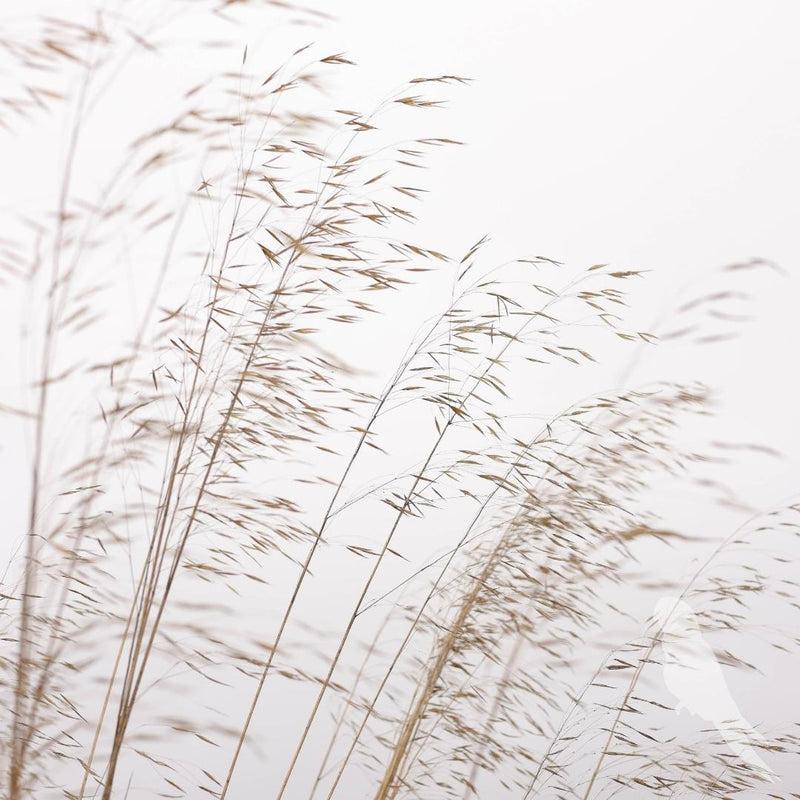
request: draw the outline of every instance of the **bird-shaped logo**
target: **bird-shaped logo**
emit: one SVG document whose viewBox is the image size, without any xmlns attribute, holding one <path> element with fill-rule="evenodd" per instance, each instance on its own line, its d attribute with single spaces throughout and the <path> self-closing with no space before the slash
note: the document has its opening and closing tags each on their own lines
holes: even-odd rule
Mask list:
<svg viewBox="0 0 800 800">
<path fill-rule="evenodd" d="M 677 714 L 684 708 L 714 725 L 737 757 L 753 768 L 761 779 L 774 782 L 778 778 L 755 751 L 754 744 L 766 742 L 765 738 L 744 719 L 728 688 L 724 675 L 711 647 L 703 637 L 695 614 L 689 604 L 677 597 L 663 597 L 656 605 L 651 622 L 658 632 L 657 636 L 663 651 L 663 675 L 666 687 L 678 699 Z"/>
</svg>

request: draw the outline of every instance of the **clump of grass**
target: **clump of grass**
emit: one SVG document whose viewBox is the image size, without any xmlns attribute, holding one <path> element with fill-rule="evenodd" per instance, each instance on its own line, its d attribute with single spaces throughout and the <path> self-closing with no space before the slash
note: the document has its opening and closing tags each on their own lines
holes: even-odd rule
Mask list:
<svg viewBox="0 0 800 800">
<path fill-rule="evenodd" d="M 707 387 L 672 382 L 597 390 L 551 415 L 530 404 L 515 414 L 515 391 L 557 380 L 564 370 L 587 370 L 621 346 L 635 360 L 657 337 L 626 324 L 626 288 L 643 274 L 599 264 L 577 273 L 540 255 L 494 266 L 488 237 L 470 234 L 457 256 L 418 240 L 415 226 L 429 153 L 458 141 L 429 131 L 430 114 L 465 77 L 414 78 L 366 114 L 332 105 L 323 92 L 329 73 L 353 68 L 350 58 L 301 46 L 276 70 L 241 47 L 242 25 L 287 13 L 308 24 L 320 16 L 280 4 L 175 2 L 151 18 L 99 12 L 85 22 L 46 18 L 31 43 L 3 42 L 22 79 L 4 104 L 10 129 L 70 119 L 55 209 L 47 224 L 24 222 L 7 281 L 32 299 L 28 339 L 35 375 L 19 405 L 7 408 L 31 430 L 27 533 L 3 585 L 1 786 L 4 797 L 252 797 L 523 797 L 680 796 L 728 797 L 759 782 L 712 734 L 690 744 L 668 736 L 659 693 L 640 694 L 660 638 L 652 632 L 613 650 L 592 639 L 618 611 L 614 593 L 652 542 L 682 543 L 690 537 L 665 527 L 650 506 L 652 484 L 664 476 L 689 482 L 710 453 L 679 438 L 685 418 L 710 413 Z M 134 59 L 168 58 L 170 36 L 201 25 L 206 17 L 231 35 L 191 43 L 198 59 L 235 51 L 229 65 L 176 92 L 168 117 L 127 137 L 119 164 L 90 191 L 79 176 L 108 87 Z M 748 554 L 712 575 L 718 557 L 746 546 L 736 533 L 681 590 L 709 606 L 702 620 L 710 630 L 736 627 L 754 596 L 792 605 L 797 585 L 790 576 L 769 582 L 787 562 L 779 554 L 759 572 Z M 720 337 L 701 320 L 734 322 L 724 308 L 737 294 L 724 289 L 682 303 L 664 340 Z M 395 320 L 415 301 L 419 283 L 445 298 L 401 353 L 392 352 Z M 792 506 L 756 529 L 792 540 L 797 527 Z M 764 749 L 796 754 L 795 734 L 783 732 Z M 59 88 L 31 87 L 28 70 L 52 72 Z M 145 299 L 129 298 L 122 271 L 130 263 Z M 425 131 L 396 143 L 393 125 L 418 125 Z M 269 756 L 257 766 L 249 752 L 261 744 Z"/>
</svg>

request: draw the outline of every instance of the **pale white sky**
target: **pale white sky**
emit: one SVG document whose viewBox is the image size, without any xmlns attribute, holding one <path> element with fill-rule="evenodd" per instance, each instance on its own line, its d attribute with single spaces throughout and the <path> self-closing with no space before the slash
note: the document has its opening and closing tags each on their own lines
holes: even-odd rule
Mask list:
<svg viewBox="0 0 800 800">
<path fill-rule="evenodd" d="M 376 95 L 411 75 L 455 73 L 476 79 L 469 89 L 457 93 L 442 123 L 470 146 L 444 155 L 432 176 L 435 189 L 427 205 L 436 238 L 461 247 L 464 239 L 490 233 L 500 252 L 511 256 L 534 251 L 578 266 L 608 261 L 622 268 L 652 269 L 653 297 L 668 296 L 723 264 L 761 257 L 780 263 L 789 276 L 779 281 L 766 275 L 758 287 L 757 322 L 735 346 L 696 356 L 701 377 L 727 390 L 731 425 L 790 454 L 794 460 L 773 488 L 779 497 L 795 492 L 800 439 L 795 413 L 800 384 L 792 353 L 800 340 L 800 242 L 795 224 L 800 207 L 800 105 L 793 98 L 800 57 L 795 39 L 800 8 L 793 2 L 699 2 L 647 3 L 628 1 L 553 0 L 546 2 L 375 3 L 348 0 L 327 7 L 341 18 L 325 37 L 366 67 L 359 76 Z"/>
<path fill-rule="evenodd" d="M 800 427 L 797 423 L 800 274 L 800 106 L 795 97 L 800 65 L 800 7 L 792 0 L 698 0 L 648 4 L 637 0 L 530 0 L 498 3 L 407 0 L 395 3 L 370 0 L 312 1 L 339 19 L 324 28 L 297 33 L 288 50 L 312 40 L 334 52 L 344 51 L 358 63 L 347 86 L 354 105 L 369 106 L 410 77 L 450 73 L 474 78 L 472 86 L 451 93 L 448 109 L 430 112 L 438 130 L 468 144 L 433 158 L 419 236 L 442 250 L 463 251 L 485 234 L 490 233 L 498 259 L 538 253 L 579 267 L 604 261 L 625 269 L 652 269 L 638 309 L 644 324 L 684 286 L 708 283 L 707 273 L 725 264 L 762 256 L 781 265 L 784 278 L 765 271 L 754 284 L 756 316 L 738 341 L 714 348 L 680 348 L 653 365 L 646 354 L 638 367 L 642 377 L 699 377 L 722 391 L 724 403 L 717 429 L 721 436 L 763 442 L 786 452 L 786 460 L 766 463 L 744 455 L 733 476 L 733 484 L 756 503 L 775 504 L 798 490 Z M 0 206 L 8 213 L 16 204 L 41 202 L 32 171 L 42 174 L 58 163 L 59 153 L 43 149 L 44 128 L 27 141 L 6 136 L 0 162 L 4 179 Z M 0 16 L 17 19 L 39 8 L 80 15 L 95 5 L 87 0 L 3 0 Z M 0 464 L 11 480 L 3 499 L 8 505 L 24 487 L 24 475 L 14 468 L 24 444 L 9 429 Z M 122 76 L 133 93 L 158 95 L 158 65 L 143 76 Z M 275 41 L 255 24 L 242 32 L 253 48 Z M 92 144 L 99 161 L 115 132 L 114 121 Z M 263 768 L 254 756 L 243 764 L 244 780 L 258 781 Z M 359 355 L 367 365 L 380 363 L 380 348 L 368 347 Z M 20 532 L 6 529 L 0 553 L 10 552 Z M 414 323 L 398 324 L 398 341 Z M 7 303 L 0 306 L 8 320 L 14 317 Z M 692 511 L 675 508 L 678 520 Z"/>
</svg>

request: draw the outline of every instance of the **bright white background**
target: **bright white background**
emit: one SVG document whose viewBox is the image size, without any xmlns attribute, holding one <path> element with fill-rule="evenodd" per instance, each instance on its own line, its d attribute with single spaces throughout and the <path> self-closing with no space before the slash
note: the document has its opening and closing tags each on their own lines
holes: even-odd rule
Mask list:
<svg viewBox="0 0 800 800">
<path fill-rule="evenodd" d="M 795 95 L 800 62 L 797 40 L 800 6 L 791 1 L 643 3 L 639 1 L 545 0 L 500 3 L 345 0 L 316 5 L 339 18 L 324 28 L 299 33 L 294 46 L 313 40 L 335 52 L 345 51 L 361 66 L 350 80 L 350 91 L 365 108 L 410 77 L 450 73 L 475 79 L 439 116 L 442 132 L 468 143 L 433 160 L 421 230 L 440 248 L 461 251 L 489 232 L 499 258 L 538 253 L 579 267 L 605 261 L 623 269 L 653 270 L 640 301 L 644 319 L 676 293 L 724 264 L 760 257 L 776 262 L 786 274 L 759 273 L 755 317 L 738 341 L 721 347 L 678 350 L 669 369 L 701 378 L 722 392 L 719 435 L 762 442 L 786 453 L 784 459 L 772 463 L 743 454 L 732 481 L 755 504 L 772 505 L 797 492 L 800 458 L 797 352 L 800 341 L 800 240 L 797 223 L 800 204 L 800 106 Z M 59 160 L 58 152 L 44 152 L 33 142 L 7 137 L 0 158 L 3 180 L 0 204 L 8 212 L 21 197 L 40 202 L 31 173 Z M 19 539 L 14 501 L 25 488 L 24 473 L 13 467 L 23 457 L 24 443 L 5 427 L 3 500 L 10 509 L 0 551 L 8 554 Z M 37 3 L 3 0 L 2 18 L 25 16 L 40 7 L 81 14 L 92 4 L 79 0 Z M 157 71 L 130 83 L 131 91 L 157 92 Z M 254 49 L 265 36 L 254 27 L 246 32 Z M 361 355 L 366 366 L 380 356 L 367 346 Z M 5 346 L 13 348 L 14 339 L 3 326 Z M 647 356 L 639 368 L 647 378 Z M 0 388 L 13 390 L 13 379 Z"/>
</svg>

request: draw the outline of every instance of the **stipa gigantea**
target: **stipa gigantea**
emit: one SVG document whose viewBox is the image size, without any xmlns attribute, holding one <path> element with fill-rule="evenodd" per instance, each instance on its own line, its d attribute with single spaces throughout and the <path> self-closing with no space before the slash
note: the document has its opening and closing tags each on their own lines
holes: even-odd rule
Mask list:
<svg viewBox="0 0 800 800">
<path fill-rule="evenodd" d="M 240 45 L 242 25 L 262 18 L 258 3 L 209 2 L 169 3 L 154 13 L 103 11 L 85 21 L 45 18 L 33 42 L 3 41 L 28 90 L 8 95 L 2 124 L 12 129 L 65 111 L 70 121 L 54 213 L 47 224 L 26 222 L 31 242 L 3 245 L 4 279 L 32 296 L 43 326 L 31 336 L 38 371 L 28 401 L 10 406 L 33 429 L 28 535 L 3 590 L 3 636 L 12 646 L 2 657 L 4 797 L 250 796 L 248 744 L 273 751 L 260 781 L 273 796 L 437 796 L 593 796 L 621 785 L 712 790 L 711 771 L 728 793 L 749 778 L 712 749 L 706 766 L 685 766 L 686 750 L 646 750 L 654 735 L 642 729 L 639 753 L 624 771 L 608 767 L 620 754 L 607 743 L 592 760 L 591 691 L 573 695 L 571 664 L 588 660 L 583 641 L 612 603 L 608 594 L 642 539 L 681 540 L 648 511 L 646 488 L 656 474 L 679 474 L 701 456 L 675 440 L 682 415 L 705 409 L 705 388 L 671 383 L 592 394 L 556 413 L 512 413 L 520 382 L 552 381 L 561 368 L 588 368 L 614 345 L 652 347 L 653 335 L 625 327 L 626 288 L 641 273 L 598 265 L 576 275 L 544 256 L 490 267 L 487 237 L 471 236 L 463 256 L 418 242 L 415 224 L 427 155 L 455 139 L 426 132 L 399 144 L 381 128 L 408 113 L 423 127 L 460 76 L 414 78 L 366 114 L 331 104 L 321 92 L 329 73 L 354 67 L 348 56 L 300 46 L 282 67 L 261 69 L 254 51 Z M 236 53 L 177 89 L 165 117 L 125 135 L 120 160 L 93 185 L 81 178 L 95 120 L 128 62 L 169 56 L 169 37 L 214 22 L 214 39 L 196 41 L 198 67 L 214 52 Z M 404 351 L 380 358 L 380 389 L 359 362 L 365 342 L 385 334 L 420 280 L 438 288 L 446 276 L 445 300 Z M 715 312 L 735 295 L 721 291 L 684 304 L 670 337 L 717 337 L 698 321 L 707 310 L 715 323 L 737 321 Z M 338 605 L 319 593 L 320 582 L 345 574 L 347 586 Z M 130 263 L 145 289 L 141 303 L 128 298 L 121 272 Z M 277 737 L 283 692 L 293 696 L 291 734 Z M 610 743 L 626 726 L 632 681 L 608 733 Z M 654 754 L 685 778 L 646 773 Z M 52 88 L 27 82 L 28 70 L 54 73 Z M 751 584 L 713 584 L 723 599 Z M 449 535 L 420 548 L 445 519 Z M 305 22 L 321 19 L 309 9 L 287 9 Z M 119 336 L 119 302 L 132 319 Z M 317 621 L 330 602 L 338 616 Z"/>
<path fill-rule="evenodd" d="M 83 616 L 115 619 L 120 642 L 98 679 L 103 697 L 86 752 L 75 761 L 81 766 L 80 797 L 97 781 L 109 797 L 148 664 L 159 656 L 158 637 L 169 637 L 178 659 L 206 675 L 213 648 L 186 648 L 184 641 L 198 634 L 197 627 L 182 620 L 183 642 L 164 632 L 162 622 L 180 568 L 225 586 L 238 575 L 263 583 L 256 560 L 311 534 L 296 503 L 283 495 L 243 497 L 243 476 L 231 493 L 225 487 L 236 472 L 268 453 L 285 459 L 302 446 L 317 447 L 321 431 L 331 429 L 330 416 L 368 399 L 337 385 L 333 375 L 348 376 L 346 369 L 309 339 L 321 321 L 349 324 L 371 310 L 371 293 L 404 284 L 404 264 L 417 271 L 426 259 L 443 260 L 443 255 L 411 243 L 355 236 L 355 223 L 385 224 L 391 219 L 411 219 L 411 212 L 381 196 L 398 193 L 398 187 L 378 183 L 367 154 L 352 152 L 355 135 L 374 128 L 359 113 L 347 114 L 345 143 L 328 152 L 308 135 L 329 125 L 321 116 L 283 111 L 278 101 L 292 89 L 317 86 L 319 70 L 351 63 L 339 54 L 273 72 L 250 93 L 241 91 L 242 74 L 219 77 L 223 96 L 233 90 L 241 107 L 233 115 L 202 104 L 196 87 L 186 92 L 186 108 L 171 122 L 135 139 L 130 157 L 101 193 L 102 206 L 73 199 L 69 180 L 82 127 L 84 104 L 114 57 L 78 58 L 73 51 L 88 42 L 112 46 L 112 26 L 101 16 L 95 30 L 56 20 L 45 22 L 41 51 L 80 65 L 81 78 L 54 242 L 39 396 L 32 515 L 37 516 L 52 342 L 82 319 L 90 292 L 75 289 L 78 267 L 85 267 L 87 239 L 103 235 L 103 223 L 121 217 L 147 232 L 173 220 L 160 268 L 130 353 L 89 368 L 109 375 L 108 397 L 100 396 L 100 445 L 61 476 L 71 487 L 61 495 L 78 499 L 55 529 L 41 534 L 38 518 L 31 521 L 23 580 L 11 734 L 9 793 L 18 797 L 26 784 L 43 781 L 30 765 L 34 737 L 45 744 L 41 759 L 59 738 L 45 732 L 44 712 L 52 702 L 57 669 L 76 665 L 63 659 Z M 235 176 L 203 177 L 195 191 L 207 199 L 214 184 L 234 198 L 228 220 L 221 213 L 219 238 L 197 262 L 211 287 L 207 301 L 196 295 L 165 312 L 156 340 L 146 340 L 183 222 L 184 211 L 157 216 L 157 201 L 122 206 L 112 195 L 173 162 L 182 147 L 194 141 L 207 153 L 229 153 L 228 131 L 233 127 L 242 130 Z M 152 487 L 136 475 L 141 502 L 128 511 L 124 484 L 113 499 L 109 472 L 158 469 L 152 452 L 165 454 L 159 483 Z M 195 557 L 190 539 L 208 531 L 208 523 L 242 531 L 241 553 L 257 564 L 246 572 L 237 553 L 210 544 Z M 105 592 L 98 599 L 93 589 L 114 583 L 108 544 L 132 548 L 132 594 Z M 393 157 L 413 166 L 425 150 L 447 142 L 430 138 Z M 152 531 L 142 547 L 113 528 L 145 524 Z M 259 262 L 231 263 L 234 250 L 257 240 Z M 39 600 L 50 616 L 29 608 L 40 577 L 51 582 Z M 253 657 L 211 637 L 230 659 L 252 664 Z M 152 345 L 160 355 L 142 372 L 136 356 Z M 52 38 L 53 28 L 77 39 L 70 47 Z M 114 498 L 125 503 L 125 512 L 108 523 Z M 118 20 L 120 39 L 144 43 Z M 35 634 L 42 659 L 37 663 L 29 656 Z M 399 106 L 429 107 L 400 94 Z M 167 763 L 139 748 L 135 751 L 158 766 Z M 353 192 L 360 185 L 372 185 L 368 200 Z M 284 188 L 284 171 L 303 176 Z M 52 547 L 57 554 L 46 564 L 41 551 Z M 64 730 L 62 742 L 79 744 L 73 734 Z M 202 670 L 187 659 L 189 653 L 205 662 Z M 414 197 L 418 190 L 402 185 L 400 194 Z M 192 732 L 173 718 L 171 730 Z M 98 759 L 108 763 L 102 774 L 94 770 Z M 264 226 L 268 213 L 284 220 Z M 110 732 L 108 756 L 99 749 Z M 109 510 L 97 510 L 98 496 Z M 69 544 L 56 541 L 69 532 Z M 87 206 L 83 217 L 74 208 Z"/>
</svg>

